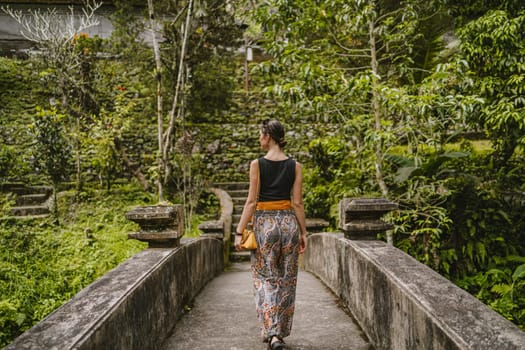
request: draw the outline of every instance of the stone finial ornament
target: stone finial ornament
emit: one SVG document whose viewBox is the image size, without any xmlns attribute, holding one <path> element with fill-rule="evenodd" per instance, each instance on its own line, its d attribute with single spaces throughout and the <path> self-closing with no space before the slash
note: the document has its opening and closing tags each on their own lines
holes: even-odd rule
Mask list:
<svg viewBox="0 0 525 350">
<path fill-rule="evenodd" d="M 125 216 L 129 220 L 136 222 L 140 227 L 140 231 L 128 234 L 129 238 L 138 240 L 148 242 L 150 248 L 161 247 L 177 247 L 180 243 L 180 239 L 184 233 L 184 217 L 182 205 L 156 205 L 154 206 L 145 206 L 137 207 L 127 212 Z"/>
<path fill-rule="evenodd" d="M 398 208 L 398 204 L 383 198 L 344 198 L 339 203 L 339 228 L 344 232 L 346 239 L 365 240 L 377 239 L 377 234 L 385 232 L 394 226 L 379 219 L 385 214 Z"/>
</svg>

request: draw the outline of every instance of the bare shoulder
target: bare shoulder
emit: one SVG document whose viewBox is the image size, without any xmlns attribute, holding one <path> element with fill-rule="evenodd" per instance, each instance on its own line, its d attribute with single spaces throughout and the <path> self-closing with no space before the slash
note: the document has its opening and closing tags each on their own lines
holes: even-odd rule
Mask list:
<svg viewBox="0 0 525 350">
<path fill-rule="evenodd" d="M 257 159 L 250 161 L 250 173 L 257 172 L 259 171 L 259 164 L 258 159 Z"/>
</svg>

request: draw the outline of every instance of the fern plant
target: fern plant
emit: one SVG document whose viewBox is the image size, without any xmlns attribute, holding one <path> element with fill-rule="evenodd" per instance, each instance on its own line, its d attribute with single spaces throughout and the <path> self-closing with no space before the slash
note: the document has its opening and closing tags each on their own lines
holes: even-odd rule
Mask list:
<svg viewBox="0 0 525 350">
<path fill-rule="evenodd" d="M 492 268 L 485 272 L 480 272 L 473 276 L 465 278 L 458 282 L 459 285 L 475 295 L 494 310 L 513 322 L 521 328 L 525 330 L 525 257 L 517 256 L 509 256 L 504 258 L 498 259 L 501 265 Z M 516 264 L 521 264 L 515 267 Z"/>
</svg>

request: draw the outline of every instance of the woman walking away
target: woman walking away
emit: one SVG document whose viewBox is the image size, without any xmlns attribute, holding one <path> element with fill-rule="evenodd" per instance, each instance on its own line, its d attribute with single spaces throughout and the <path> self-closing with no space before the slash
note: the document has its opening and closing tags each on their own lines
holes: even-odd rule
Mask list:
<svg viewBox="0 0 525 350">
<path fill-rule="evenodd" d="M 306 250 L 306 229 L 302 190 L 302 165 L 286 155 L 282 150 L 286 144 L 284 128 L 277 120 L 267 120 L 262 123 L 260 130 L 259 141 L 262 149 L 267 152 L 265 156 L 252 161 L 250 165 L 249 193 L 236 231 L 235 248 L 240 251 L 241 235 L 253 216 L 253 224 L 257 242 L 257 249 L 251 252 L 251 267 L 253 275 L 257 316 L 262 323 L 262 340 L 268 343 L 268 348 L 273 350 L 284 348 L 283 338 L 287 337 L 291 331 L 294 310 L 298 268 L 298 255 Z"/>
</svg>

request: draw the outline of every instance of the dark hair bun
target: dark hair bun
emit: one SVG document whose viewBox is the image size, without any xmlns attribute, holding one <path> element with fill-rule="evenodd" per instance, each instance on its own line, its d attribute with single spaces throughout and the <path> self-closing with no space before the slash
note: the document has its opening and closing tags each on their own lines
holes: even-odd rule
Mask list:
<svg viewBox="0 0 525 350">
<path fill-rule="evenodd" d="M 280 122 L 274 119 L 268 120 L 263 121 L 261 128 L 263 134 L 268 135 L 278 144 L 280 148 L 284 148 L 287 143 L 285 139 L 285 133 L 284 128 Z"/>
</svg>

